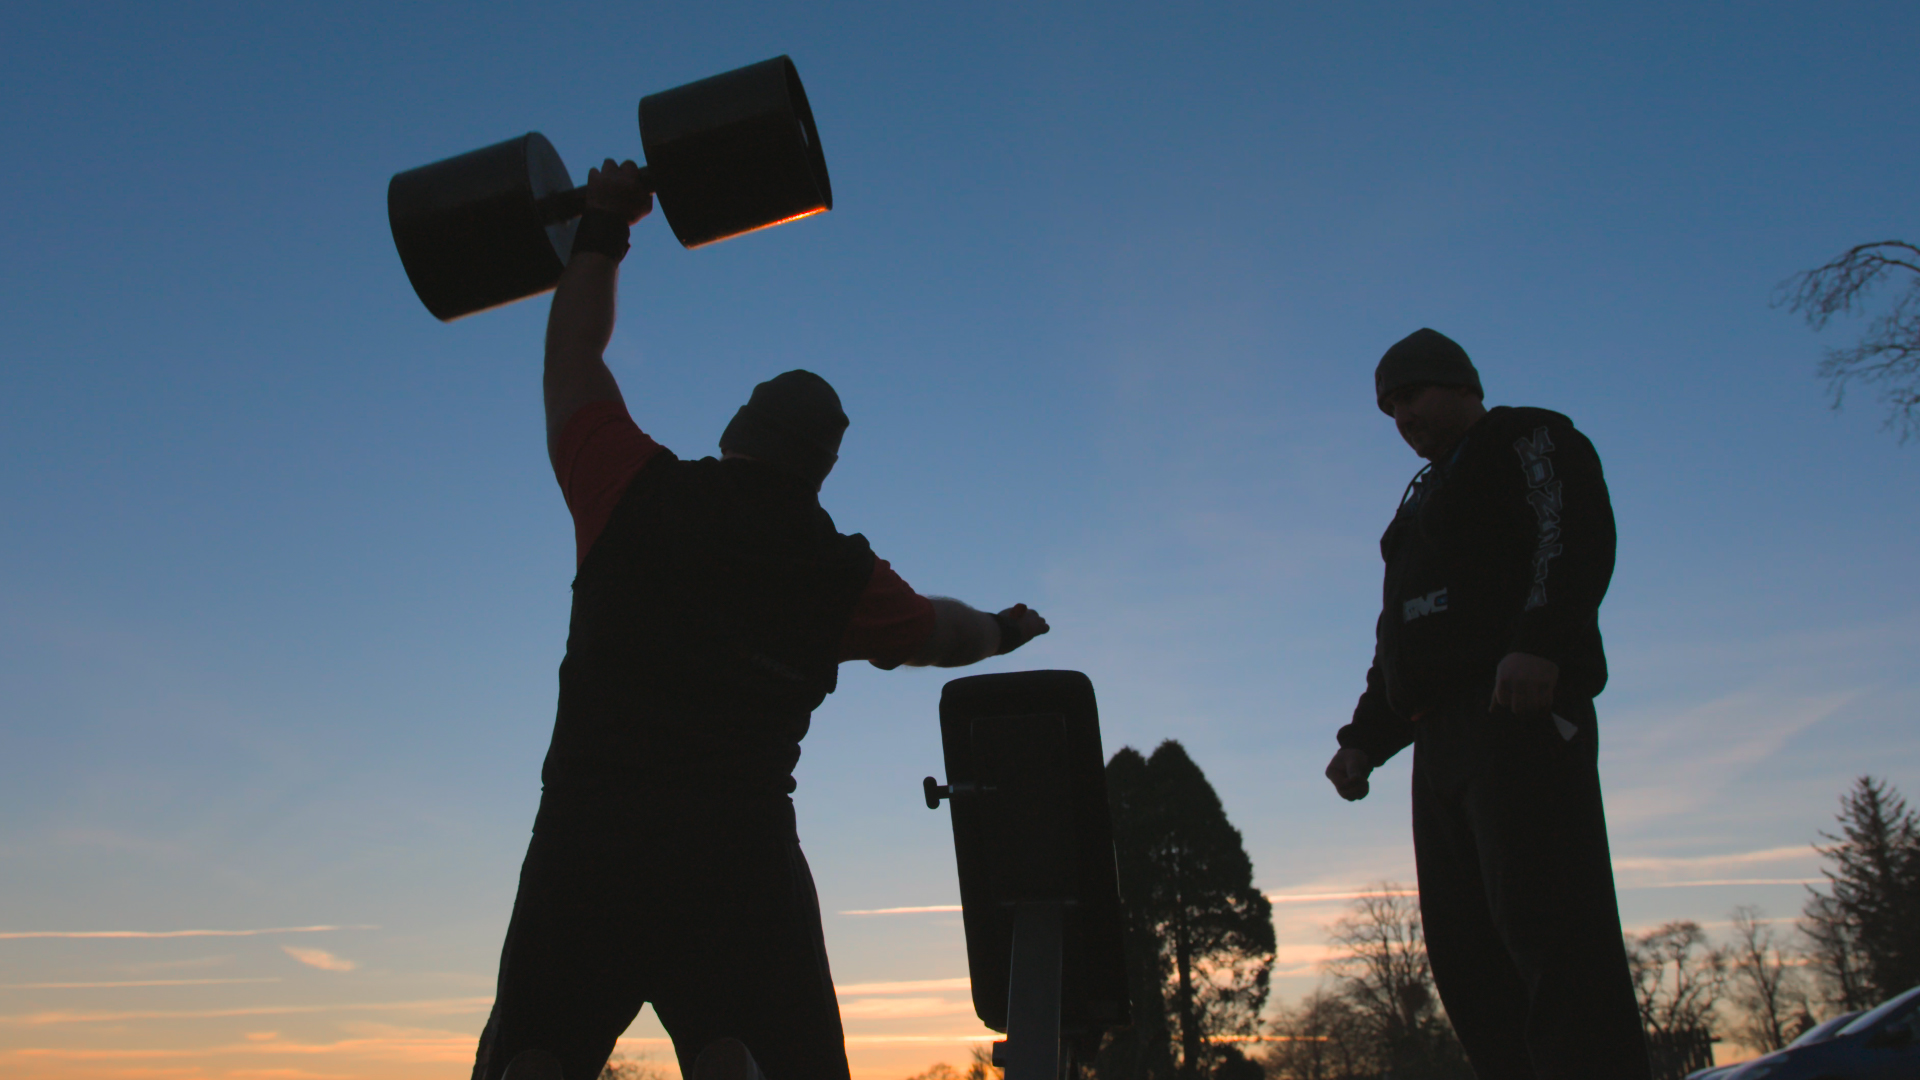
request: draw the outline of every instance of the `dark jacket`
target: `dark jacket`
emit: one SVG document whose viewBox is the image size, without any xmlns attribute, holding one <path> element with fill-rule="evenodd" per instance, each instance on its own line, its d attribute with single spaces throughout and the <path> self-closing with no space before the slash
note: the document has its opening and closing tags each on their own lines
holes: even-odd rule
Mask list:
<svg viewBox="0 0 1920 1080">
<path fill-rule="evenodd" d="M 1542 409 L 1498 407 L 1478 420 L 1449 454 L 1417 475 L 1380 543 L 1386 569 L 1374 660 L 1352 722 L 1339 730 L 1339 745 L 1364 749 L 1376 766 L 1413 740 L 1412 718 L 1427 710 L 1491 693 L 1497 664 L 1510 651 L 1538 655 L 1559 664 L 1557 698 L 1590 698 L 1603 690 L 1608 673 L 1596 614 L 1612 575 L 1617 537 L 1601 464 L 1591 444 L 1560 414 Z"/>
<path fill-rule="evenodd" d="M 640 820 L 791 819 L 792 772 L 814 708 L 836 687 L 839 643 L 875 563 L 865 538 L 839 534 L 810 483 L 762 461 L 708 459 L 686 462 L 664 450 L 637 474 L 578 572 L 555 729 L 543 771 L 545 789 L 537 831 L 562 826 L 618 826 Z"/>
</svg>

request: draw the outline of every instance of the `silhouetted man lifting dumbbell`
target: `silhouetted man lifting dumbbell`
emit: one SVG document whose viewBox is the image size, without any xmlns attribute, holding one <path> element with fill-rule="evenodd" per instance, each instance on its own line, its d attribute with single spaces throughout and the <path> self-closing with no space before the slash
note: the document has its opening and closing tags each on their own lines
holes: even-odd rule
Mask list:
<svg viewBox="0 0 1920 1080">
<path fill-rule="evenodd" d="M 848 424 L 835 391 L 816 374 L 792 370 L 759 384 L 719 438 L 722 457 L 683 461 L 637 428 L 602 357 L 613 330 L 618 266 L 628 247 L 628 228 L 653 208 L 638 166 L 610 160 L 589 175 L 584 213 L 552 302 L 546 342 L 544 392 L 550 457 L 575 525 L 579 566 L 554 734 L 543 770 L 544 790 L 501 959 L 497 996 L 478 1051 L 473 1080 L 500 1080 L 504 1072 L 593 1080 L 643 1003 L 651 1003 L 673 1041 L 684 1072 L 788 1080 L 847 1080 L 848 1068 L 813 883 L 796 837 L 791 777 L 812 712 L 834 688 L 840 661 L 957 667 L 1014 650 L 1049 627 L 1022 604 L 996 614 L 916 593 L 857 535 L 841 535 L 817 498 Z"/>
</svg>

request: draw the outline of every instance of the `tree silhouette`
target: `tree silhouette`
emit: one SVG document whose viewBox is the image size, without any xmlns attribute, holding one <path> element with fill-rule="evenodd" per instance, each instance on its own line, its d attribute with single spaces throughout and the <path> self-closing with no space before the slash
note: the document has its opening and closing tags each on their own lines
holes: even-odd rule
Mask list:
<svg viewBox="0 0 1920 1080">
<path fill-rule="evenodd" d="M 1361 1080 L 1377 1076 L 1380 1050 L 1359 1010 L 1345 996 L 1322 989 L 1306 997 L 1295 1008 L 1282 1011 L 1271 1026 L 1276 1039 L 1266 1057 L 1270 1073 L 1276 1080 Z"/>
<path fill-rule="evenodd" d="M 1849 383 L 1856 380 L 1879 389 L 1879 398 L 1888 405 L 1887 426 L 1897 428 L 1901 443 L 1920 430 L 1920 248 L 1897 239 L 1854 246 L 1822 266 L 1796 275 L 1779 285 L 1774 304 L 1803 314 L 1813 329 L 1822 329 L 1835 314 L 1849 314 L 1865 308 L 1868 296 L 1884 279 L 1905 277 L 1906 287 L 1887 311 L 1870 322 L 1861 340 L 1851 347 L 1828 349 L 1818 371 L 1827 382 L 1834 409 L 1840 407 Z"/>
<path fill-rule="evenodd" d="M 1741 905 L 1731 914 L 1735 940 L 1729 951 L 1730 998 L 1740 1011 L 1740 1018 L 1735 1025 L 1735 1036 L 1744 1044 L 1762 1053 L 1781 1049 L 1807 1026 L 1810 1017 L 1797 959 L 1781 946 L 1772 928 L 1765 923 L 1758 908 Z"/>
<path fill-rule="evenodd" d="M 1328 961 L 1326 967 L 1335 977 L 1343 997 L 1352 1002 L 1384 1041 L 1416 1028 L 1436 1010 L 1437 998 L 1425 946 L 1418 902 L 1392 883 L 1381 883 L 1354 902 L 1354 912 L 1335 923 L 1330 932 L 1331 943 L 1342 952 Z"/>
<path fill-rule="evenodd" d="M 906 1079 L 908 1080 L 1000 1080 L 1004 1072 L 992 1063 L 990 1049 L 977 1043 L 970 1047 L 970 1062 L 964 1072 L 947 1063 L 935 1064 L 923 1072 Z"/>
<path fill-rule="evenodd" d="M 1815 892 L 1804 905 L 1799 928 L 1809 943 L 1808 965 L 1827 1004 L 1841 1013 L 1870 1008 L 1876 1001 L 1867 973 L 1866 964 L 1857 929 L 1833 897 Z"/>
<path fill-rule="evenodd" d="M 1727 953 L 1712 946 L 1701 926 L 1690 920 L 1672 921 L 1642 935 L 1626 937 L 1627 955 L 1644 1028 L 1650 1036 L 1677 1036 L 1695 1032 L 1713 1033 L 1717 1027 L 1716 1007 L 1725 989 L 1727 977 Z"/>
<path fill-rule="evenodd" d="M 612 1054 L 599 1075 L 598 1080 L 668 1080 L 667 1070 L 651 1060 L 649 1055 L 643 1054 L 636 1058 L 620 1053 Z"/>
<path fill-rule="evenodd" d="M 1127 943 L 1134 1026 L 1109 1037 L 1094 1066 L 1101 1080 L 1193 1080 L 1233 1061 L 1213 1040 L 1219 1036 L 1256 1034 L 1266 997 L 1276 944 L 1269 901 L 1253 886 L 1251 862 L 1215 791 L 1179 743 L 1168 739 L 1148 758 L 1125 746 L 1108 762 L 1107 775 L 1120 887 L 1128 909 Z"/>
<path fill-rule="evenodd" d="M 1864 775 L 1842 799 L 1839 835 L 1821 833 L 1830 844 L 1815 847 L 1830 863 L 1822 870 L 1829 883 L 1826 895 L 1816 891 L 1804 911 L 1803 929 L 1814 943 L 1813 961 L 1835 1001 L 1859 1009 L 1920 983 L 1920 818 L 1889 785 Z"/>
<path fill-rule="evenodd" d="M 1402 885 L 1381 881 L 1353 902 L 1350 912 L 1329 930 L 1330 943 L 1339 951 L 1324 964 L 1340 997 L 1352 1006 L 1375 1052 L 1377 1066 L 1397 1078 L 1471 1077 L 1463 1051 L 1441 1009 L 1428 958 L 1418 902 Z"/>
</svg>

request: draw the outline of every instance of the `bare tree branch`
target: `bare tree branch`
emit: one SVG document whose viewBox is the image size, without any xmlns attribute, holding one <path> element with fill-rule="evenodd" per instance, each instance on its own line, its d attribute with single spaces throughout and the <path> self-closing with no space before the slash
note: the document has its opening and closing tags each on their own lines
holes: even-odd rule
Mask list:
<svg viewBox="0 0 1920 1080">
<path fill-rule="evenodd" d="M 1717 1025 L 1715 1011 L 1727 979 L 1726 951 L 1713 947 L 1701 927 L 1692 921 L 1669 922 L 1643 935 L 1627 937 L 1626 943 L 1630 970 L 1645 1029 L 1652 1035 L 1676 1035 L 1691 1031 L 1715 1032 Z"/>
<path fill-rule="evenodd" d="M 1869 294 L 1885 280 L 1905 275 L 1907 288 L 1894 299 L 1890 309 L 1868 323 L 1863 337 L 1851 347 L 1827 349 L 1817 373 L 1826 382 L 1833 409 L 1841 408 L 1849 384 L 1856 381 L 1877 390 L 1877 397 L 1888 406 L 1887 427 L 1896 429 L 1901 443 L 1920 432 L 1920 248 L 1899 239 L 1857 245 L 1820 267 L 1792 276 L 1777 287 L 1773 305 L 1803 314 L 1811 328 L 1821 330 L 1836 315 L 1864 312 Z"/>
<path fill-rule="evenodd" d="M 1734 940 L 1730 950 L 1731 998 L 1741 1013 L 1734 1032 L 1742 1043 L 1764 1054 L 1782 1048 L 1811 1023 L 1800 971 L 1794 966 L 1796 960 L 1780 945 L 1772 928 L 1765 923 L 1758 908 L 1742 905 L 1732 913 Z"/>
<path fill-rule="evenodd" d="M 1328 936 L 1338 953 L 1326 962 L 1327 969 L 1337 978 L 1342 992 L 1368 1020 L 1382 1039 L 1417 1028 L 1437 1004 L 1416 900 L 1397 894 L 1403 891 L 1391 883 L 1381 883 L 1353 903 L 1354 913 L 1335 923 Z"/>
<path fill-rule="evenodd" d="M 1365 1036 L 1372 1070 L 1364 1075 L 1439 1078 L 1472 1076 L 1463 1051 L 1445 1018 L 1431 972 L 1418 905 L 1402 886 L 1384 881 L 1370 888 L 1349 907 L 1349 915 L 1336 922 L 1327 932 L 1335 953 L 1322 964 L 1333 980 L 1332 996 L 1343 1003 L 1343 1012 Z"/>
</svg>

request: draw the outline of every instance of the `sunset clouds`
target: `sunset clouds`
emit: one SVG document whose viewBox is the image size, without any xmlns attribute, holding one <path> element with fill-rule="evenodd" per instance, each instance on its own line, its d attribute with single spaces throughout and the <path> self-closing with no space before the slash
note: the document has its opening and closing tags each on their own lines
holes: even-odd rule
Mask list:
<svg viewBox="0 0 1920 1080">
<path fill-rule="evenodd" d="M 303 948 L 284 944 L 281 949 L 298 962 L 320 970 L 336 972 L 346 972 L 354 970 L 358 965 L 353 961 L 342 958 L 325 950 L 314 948 Z"/>
<path fill-rule="evenodd" d="M 377 929 L 377 927 L 365 925 L 352 926 L 318 925 L 314 926 L 251 929 L 193 929 L 158 931 L 111 930 L 105 931 L 12 931 L 0 932 L 0 940 L 70 939 L 75 940 L 158 940 L 211 937 L 248 937 L 283 934 L 302 934 L 349 930 Z"/>
</svg>

